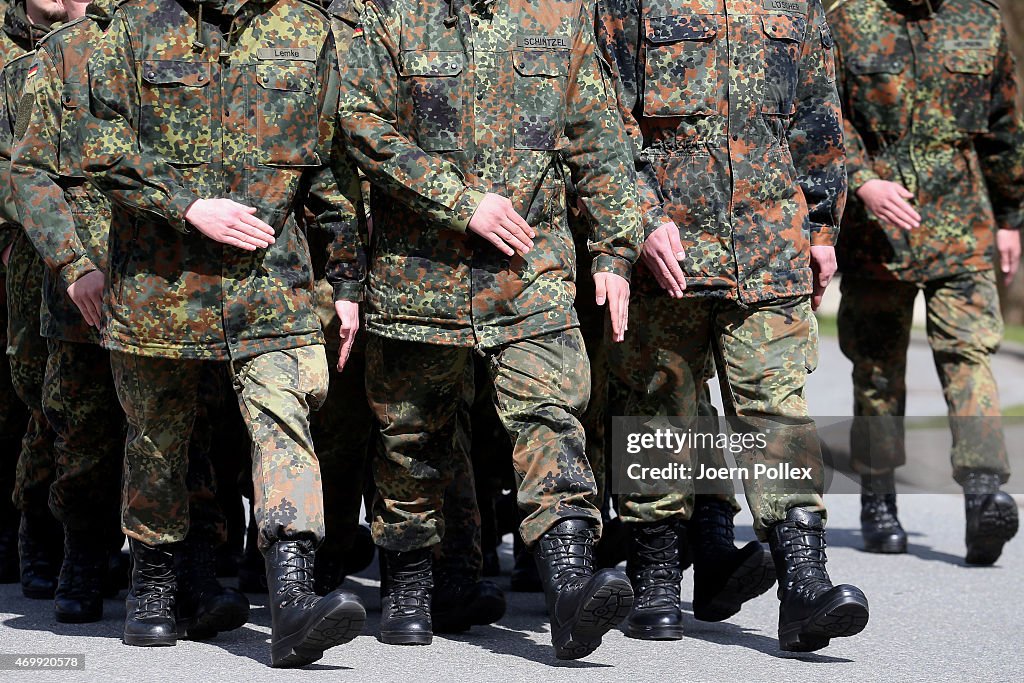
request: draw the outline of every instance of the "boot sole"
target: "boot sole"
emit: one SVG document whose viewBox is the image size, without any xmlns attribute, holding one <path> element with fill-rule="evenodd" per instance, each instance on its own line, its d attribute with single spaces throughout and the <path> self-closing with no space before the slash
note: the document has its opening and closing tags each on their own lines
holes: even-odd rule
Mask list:
<svg viewBox="0 0 1024 683">
<path fill-rule="evenodd" d="M 55 620 L 60 623 L 72 624 L 89 623 L 97 622 L 102 620 L 103 614 L 102 604 L 98 609 L 83 612 L 73 613 L 60 612 L 55 610 Z"/>
<path fill-rule="evenodd" d="M 273 643 L 271 648 L 272 668 L 290 668 L 303 666 L 319 660 L 327 649 L 350 642 L 362 632 L 366 617 L 365 611 L 359 603 L 347 600 L 323 617 L 314 625 Z"/>
<path fill-rule="evenodd" d="M 178 639 L 174 635 L 168 636 L 152 636 L 138 635 L 130 636 L 126 634 L 122 636 L 122 641 L 125 645 L 141 647 L 152 647 L 175 646 Z"/>
<path fill-rule="evenodd" d="M 835 597 L 830 603 L 808 618 L 779 631 L 780 650 L 791 652 L 812 652 L 828 646 L 831 638 L 848 637 L 860 633 L 867 625 L 869 617 L 868 607 L 863 595 L 847 592 Z"/>
<path fill-rule="evenodd" d="M 683 637 L 683 628 L 681 625 L 673 626 L 636 626 L 627 622 L 627 626 L 625 632 L 628 637 L 641 640 L 666 641 L 681 640 Z"/>
<path fill-rule="evenodd" d="M 872 543 L 864 542 L 864 551 L 877 554 L 905 554 L 907 551 L 908 543 L 906 538 L 887 538 L 886 540 L 879 542 Z"/>
<path fill-rule="evenodd" d="M 379 636 L 380 643 L 394 645 L 430 645 L 432 642 L 432 633 L 425 633 L 419 632 L 415 633 L 397 632 L 381 632 Z M 460 632 L 458 631 L 448 631 L 451 632 Z M 468 630 L 468 628 L 462 630 Z"/>
<path fill-rule="evenodd" d="M 633 590 L 627 578 L 615 577 L 601 585 L 589 596 L 584 599 L 577 612 L 576 617 L 553 636 L 556 658 L 562 660 L 575 660 L 589 655 L 600 646 L 604 634 L 624 621 L 630 612 L 633 604 Z"/>
<path fill-rule="evenodd" d="M 998 501 L 989 509 L 984 512 L 977 532 L 967 540 L 966 564 L 981 566 L 986 566 L 994 564 L 1001 554 L 1004 545 L 1017 534 L 1019 526 L 1019 516 L 1015 503 L 1011 500 Z"/>
<path fill-rule="evenodd" d="M 722 590 L 705 605 L 694 601 L 693 612 L 695 619 L 707 622 L 720 622 L 733 616 L 741 610 L 743 603 L 759 596 L 768 591 L 776 582 L 776 573 L 770 555 L 762 551 L 760 555 L 752 555 L 732 573 Z"/>
<path fill-rule="evenodd" d="M 212 610 L 203 613 L 190 622 L 186 622 L 185 633 L 190 640 L 205 640 L 215 637 L 218 633 L 230 631 L 240 628 L 248 622 L 250 611 L 248 607 L 244 609 L 237 609 L 238 605 L 227 604 L 218 606 Z"/>
</svg>

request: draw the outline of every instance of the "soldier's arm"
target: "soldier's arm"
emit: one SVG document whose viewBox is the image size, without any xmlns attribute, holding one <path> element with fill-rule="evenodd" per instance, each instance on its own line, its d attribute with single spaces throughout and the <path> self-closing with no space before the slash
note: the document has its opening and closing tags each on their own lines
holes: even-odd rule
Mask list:
<svg viewBox="0 0 1024 683">
<path fill-rule="evenodd" d="M 18 103 L 18 93 L 12 92 L 9 79 L 9 66 L 6 66 L 0 74 L 0 250 L 5 249 L 12 243 L 17 233 L 19 217 L 14 203 L 10 177 L 10 163 L 14 140 L 14 134 Z"/>
<path fill-rule="evenodd" d="M 833 54 L 834 41 L 826 23 L 820 0 L 810 0 L 807 32 L 801 50 L 796 107 L 788 132 L 788 141 L 797 175 L 797 181 L 808 206 L 811 246 L 834 246 L 838 235 L 840 222 L 846 199 L 847 185 L 842 115 L 835 83 L 836 75 Z"/>
<path fill-rule="evenodd" d="M 853 118 L 848 99 L 845 81 L 847 74 L 842 46 L 844 41 L 836 41 L 833 50 L 837 75 L 837 89 L 839 94 L 843 118 L 843 130 L 846 153 L 846 168 L 849 188 L 849 192 L 855 192 L 869 180 L 879 179 L 878 175 L 873 170 L 864 140 L 852 123 Z"/>
<path fill-rule="evenodd" d="M 41 49 L 37 54 L 35 62 L 36 74 L 27 87 L 28 123 L 24 135 L 15 143 L 11 170 L 15 204 L 26 233 L 49 268 L 59 275 L 65 288 L 77 281 L 81 276 L 96 269 L 78 235 L 69 205 L 57 180 L 60 171 L 57 166 L 59 134 L 62 108 L 61 100 L 63 83 L 49 52 Z"/>
<path fill-rule="evenodd" d="M 485 194 L 482 188 L 470 188 L 458 168 L 440 157 L 429 154 L 398 131 L 395 111 L 398 87 L 396 31 L 391 28 L 392 23 L 373 2 L 367 2 L 362 16 L 363 36 L 353 38 L 348 60 L 341 74 L 340 118 L 349 153 L 372 182 L 388 194 L 425 216 L 452 229 L 464 231 Z"/>
<path fill-rule="evenodd" d="M 337 126 L 338 112 L 338 68 L 337 55 L 332 34 L 318 65 L 318 74 L 321 84 L 319 147 L 321 159 L 326 163 L 311 174 L 307 208 L 315 218 L 317 226 L 326 231 L 331 237 L 328 247 L 326 278 L 334 288 L 334 300 L 361 301 L 366 273 L 366 230 L 359 179 L 355 167 L 346 154 Z"/>
<path fill-rule="evenodd" d="M 584 2 L 581 19 L 584 30 L 578 31 L 574 39 L 571 64 L 568 76 L 567 103 L 565 132 L 568 142 L 562 153 L 569 168 L 578 194 L 591 218 L 591 234 L 588 246 L 594 257 L 592 273 L 613 273 L 629 279 L 632 267 L 638 256 L 642 239 L 632 144 L 627 135 L 617 106 L 610 68 L 597 51 L 594 33 L 588 28 L 594 25 L 592 9 Z"/>
<path fill-rule="evenodd" d="M 995 216 L 998 228 L 1020 230 L 1024 222 L 1024 125 L 1016 101 L 1019 86 L 1014 58 L 1008 46 L 1005 30 L 1000 24 L 1000 41 L 996 59 L 992 88 L 988 132 L 976 138 L 975 145 Z"/>
<path fill-rule="evenodd" d="M 632 144 L 632 151 L 638 178 L 637 186 L 645 238 L 669 219 L 663 209 L 664 199 L 659 184 L 650 163 L 642 156 L 643 138 L 638 120 L 643 110 L 643 66 L 638 59 L 643 33 L 640 18 L 639 0 L 597 0 L 595 31 L 598 48 L 608 64 L 615 87 L 617 105 L 627 134 Z"/>
<path fill-rule="evenodd" d="M 184 187 L 181 174 L 163 159 L 143 156 L 140 152 L 136 116 L 139 106 L 138 66 L 135 60 L 127 23 L 119 12 L 91 56 L 88 64 L 90 117 L 84 131 L 83 152 L 83 169 L 90 180 L 113 202 L 132 210 L 150 213 L 161 217 L 177 230 L 188 233 L 191 229 L 185 219 L 186 212 L 199 198 Z"/>
</svg>

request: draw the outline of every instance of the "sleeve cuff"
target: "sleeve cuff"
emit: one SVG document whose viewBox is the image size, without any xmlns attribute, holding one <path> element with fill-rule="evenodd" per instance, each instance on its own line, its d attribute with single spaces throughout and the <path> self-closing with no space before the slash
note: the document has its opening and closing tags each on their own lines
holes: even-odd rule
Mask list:
<svg viewBox="0 0 1024 683">
<path fill-rule="evenodd" d="M 193 231 L 185 216 L 190 208 L 199 198 L 195 194 L 184 189 L 180 189 L 173 194 L 170 199 L 167 211 L 167 218 L 171 225 L 180 232 L 187 234 Z"/>
<path fill-rule="evenodd" d="M 65 289 L 76 282 L 83 276 L 90 272 L 97 270 L 96 265 L 87 256 L 82 255 L 69 264 L 62 267 L 59 272 L 59 276 Z"/>
<path fill-rule="evenodd" d="M 872 169 L 863 167 L 849 173 L 849 188 L 850 192 L 855 194 L 865 183 L 871 180 L 881 179 Z"/>
<path fill-rule="evenodd" d="M 463 233 L 467 231 L 469 222 L 485 196 L 485 193 L 471 188 L 467 188 L 458 199 L 455 205 L 454 210 L 455 217 L 452 223 L 453 228 Z"/>
<path fill-rule="evenodd" d="M 662 225 L 670 220 L 660 206 L 651 210 L 644 216 L 643 229 L 643 234 L 645 240 Z"/>
<path fill-rule="evenodd" d="M 1024 210 L 1017 210 L 996 217 L 997 229 L 1004 230 L 1015 230 L 1020 231 L 1024 225 Z"/>
<path fill-rule="evenodd" d="M 364 295 L 364 285 L 360 282 L 341 282 L 333 284 L 333 297 L 335 301 L 346 301 L 359 302 L 363 301 Z"/>
<path fill-rule="evenodd" d="M 836 226 L 821 224 L 812 224 L 810 235 L 810 246 L 819 246 L 834 247 L 836 244 L 839 230 Z"/>
<path fill-rule="evenodd" d="M 612 273 L 620 276 L 629 281 L 631 277 L 632 263 L 627 259 L 607 254 L 599 254 L 594 258 L 591 272 L 592 274 L 603 273 Z"/>
</svg>

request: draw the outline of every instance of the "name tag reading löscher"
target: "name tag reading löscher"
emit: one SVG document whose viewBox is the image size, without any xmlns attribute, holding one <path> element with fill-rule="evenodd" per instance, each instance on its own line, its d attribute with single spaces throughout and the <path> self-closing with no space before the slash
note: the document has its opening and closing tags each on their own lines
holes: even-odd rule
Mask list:
<svg viewBox="0 0 1024 683">
<path fill-rule="evenodd" d="M 768 11 L 790 14 L 806 15 L 808 11 L 808 3 L 803 0 L 762 0 L 762 7 Z"/>
<path fill-rule="evenodd" d="M 551 36 L 539 35 L 519 35 L 517 38 L 517 46 L 521 48 L 538 49 L 546 49 L 567 50 L 571 48 L 568 37 L 555 35 Z"/>
<path fill-rule="evenodd" d="M 275 47 L 271 48 L 258 48 L 256 55 L 259 60 L 282 60 L 316 62 L 317 54 L 313 48 L 305 47 Z"/>
</svg>

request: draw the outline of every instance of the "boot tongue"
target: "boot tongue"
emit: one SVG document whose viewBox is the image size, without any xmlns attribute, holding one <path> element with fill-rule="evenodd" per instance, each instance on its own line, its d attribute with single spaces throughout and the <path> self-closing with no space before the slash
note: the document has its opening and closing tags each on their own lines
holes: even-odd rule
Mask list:
<svg viewBox="0 0 1024 683">
<path fill-rule="evenodd" d="M 786 521 L 806 528 L 818 530 L 822 528 L 822 520 L 819 514 L 801 507 L 795 507 L 789 509 L 787 513 Z"/>
</svg>

